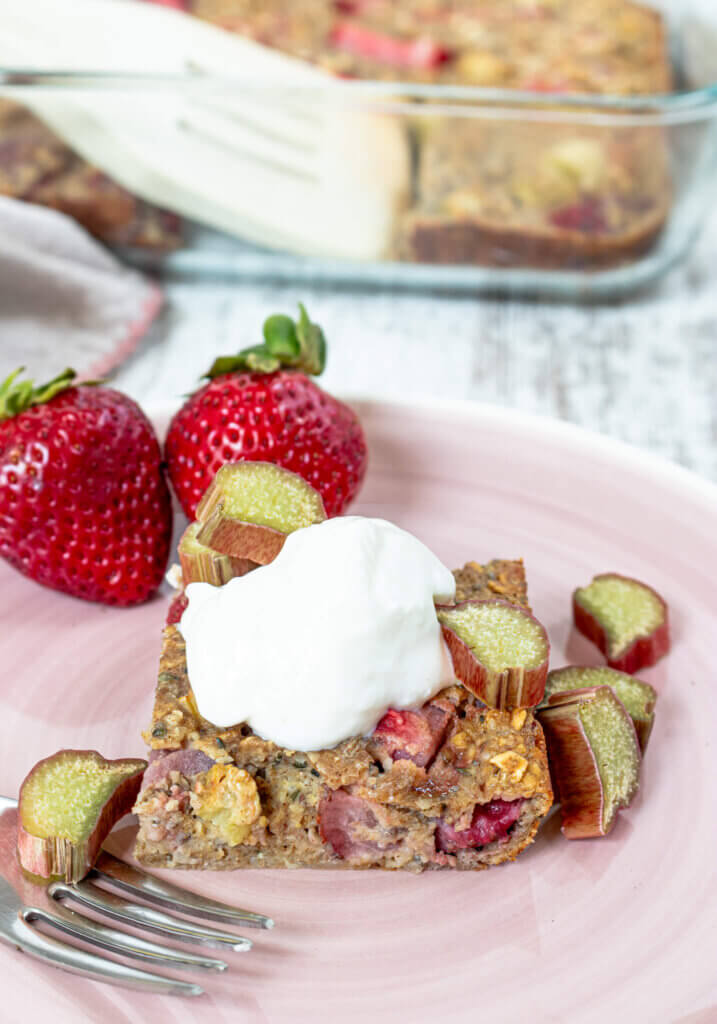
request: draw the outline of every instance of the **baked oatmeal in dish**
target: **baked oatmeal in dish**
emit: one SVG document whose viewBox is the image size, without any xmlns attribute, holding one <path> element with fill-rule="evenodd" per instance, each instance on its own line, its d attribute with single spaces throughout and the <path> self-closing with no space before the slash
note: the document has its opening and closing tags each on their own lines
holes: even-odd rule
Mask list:
<svg viewBox="0 0 717 1024">
<path fill-rule="evenodd" d="M 323 67 L 335 74 L 357 78 L 502 87 L 524 90 L 592 93 L 621 95 L 669 92 L 672 80 L 661 16 L 656 10 L 625 0 L 405 0 L 399 4 L 396 0 L 184 0 L 183 9 L 207 21 Z"/>
<path fill-rule="evenodd" d="M 502 118 L 446 118 L 432 127 L 425 103 L 415 103 L 416 115 L 402 118 L 414 158 L 413 192 L 408 210 L 397 212 L 393 229 L 387 232 L 385 255 L 392 259 L 432 263 L 556 269 L 599 269 L 635 259 L 652 247 L 669 213 L 671 191 L 665 140 L 658 130 L 570 125 Z M 660 12 L 629 0 L 369 0 L 173 0 L 155 0 L 318 66 L 335 77 L 455 86 L 470 86 L 555 94 L 610 96 L 646 96 L 671 92 L 673 80 L 665 29 Z M 176 219 L 131 195 L 107 175 L 82 160 L 32 114 L 12 103 L 0 103 L 0 192 L 67 212 L 104 241 L 117 245 L 171 249 L 181 242 Z"/>
<path fill-rule="evenodd" d="M 480 869 L 514 859 L 533 839 L 553 800 L 542 730 L 530 709 L 490 710 L 460 684 L 447 685 L 418 709 L 389 709 L 369 735 L 352 737 L 329 749 L 307 752 L 287 749 L 257 735 L 244 723 L 220 729 L 201 717 L 189 681 L 184 637 L 176 626 L 165 630 L 152 722 L 146 734 L 150 761 L 136 805 L 139 827 L 135 853 L 141 864 L 163 867 L 229 869 L 253 867 L 382 868 L 421 871 L 447 868 Z M 494 561 L 482 567 L 473 562 L 455 572 L 456 600 L 499 598 L 528 609 L 525 575 L 522 562 Z"/>
<path fill-rule="evenodd" d="M 404 258 L 434 263 L 476 262 L 492 266 L 538 266 L 548 269 L 604 268 L 647 251 L 662 231 L 669 207 L 670 193 L 666 148 L 659 130 L 644 127 L 610 128 L 536 121 L 531 123 L 449 118 L 421 121 L 422 142 L 414 208 L 400 221 L 397 247 Z"/>
<path fill-rule="evenodd" d="M 665 141 L 659 130 L 557 124 L 548 120 L 442 116 L 433 121 L 419 110 L 411 129 L 416 171 L 412 206 L 397 226 L 392 256 L 417 262 L 572 269 L 609 267 L 639 257 L 656 241 L 669 211 L 670 188 Z M 401 4 L 388 0 L 292 0 L 186 0 L 185 9 L 217 25 L 316 64 L 343 77 L 510 89 L 540 93 L 631 96 L 667 93 L 672 89 L 672 74 L 662 17 L 655 9 L 622 0 L 416 0 Z"/>
</svg>

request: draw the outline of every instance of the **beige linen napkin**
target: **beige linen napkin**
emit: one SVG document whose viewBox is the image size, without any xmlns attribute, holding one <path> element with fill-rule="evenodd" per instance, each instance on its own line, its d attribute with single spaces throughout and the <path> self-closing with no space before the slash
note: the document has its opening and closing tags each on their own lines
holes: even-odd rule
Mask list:
<svg viewBox="0 0 717 1024">
<path fill-rule="evenodd" d="M 0 196 L 0 380 L 21 365 L 37 380 L 50 378 L 69 365 L 83 376 L 101 376 L 109 372 L 133 351 L 163 303 L 159 287 L 123 266 L 69 217 L 52 210 Z"/>
</svg>

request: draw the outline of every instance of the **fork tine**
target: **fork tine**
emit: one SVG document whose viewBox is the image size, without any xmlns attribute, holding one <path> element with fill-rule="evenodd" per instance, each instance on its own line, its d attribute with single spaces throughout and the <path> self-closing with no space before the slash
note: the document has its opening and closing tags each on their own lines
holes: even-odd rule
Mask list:
<svg viewBox="0 0 717 1024">
<path fill-rule="evenodd" d="M 204 897 L 157 878 L 116 858 L 110 854 L 103 853 L 95 869 L 88 877 L 98 876 L 109 883 L 135 896 L 149 900 L 177 912 L 208 919 L 266 929 L 274 928 L 274 921 L 269 917 Z"/>
<path fill-rule="evenodd" d="M 25 920 L 39 920 L 50 926 L 55 927 L 81 940 L 86 941 L 118 954 L 163 964 L 170 967 L 193 969 L 198 968 L 222 972 L 229 966 L 223 961 L 173 949 L 137 936 L 113 929 L 65 906 L 58 899 L 54 913 L 50 913 L 41 908 L 32 908 L 29 914 L 25 914 Z"/>
<path fill-rule="evenodd" d="M 91 882 L 83 881 L 70 885 L 57 881 L 49 886 L 48 893 L 53 899 L 68 899 L 131 926 L 143 927 L 175 939 L 193 944 L 202 943 L 213 947 L 243 951 L 250 949 L 252 944 L 248 939 L 226 932 L 198 925 L 176 918 L 147 906 L 133 903 L 115 894 L 100 888 Z"/>
<path fill-rule="evenodd" d="M 270 135 L 236 112 L 231 117 L 206 107 L 198 108 L 187 104 L 182 111 L 176 126 L 182 131 L 211 144 L 220 150 L 235 155 L 243 161 L 262 167 L 271 167 L 286 175 L 313 183 L 318 183 L 317 158 L 315 153 L 299 147 L 277 134 Z"/>
<path fill-rule="evenodd" d="M 204 990 L 198 985 L 158 975 L 109 960 L 45 935 L 38 931 L 20 915 L 13 930 L 17 945 L 20 950 L 42 961 L 60 969 L 97 981 L 101 981 L 146 992 L 188 996 L 199 996 Z M 26 908 L 25 913 L 31 916 L 35 908 Z"/>
<path fill-rule="evenodd" d="M 185 105 L 203 114 L 210 113 L 229 123 L 239 121 L 261 136 L 267 136 L 305 153 L 316 155 L 322 129 L 322 114 L 314 96 L 314 108 L 302 109 L 296 105 L 296 95 L 284 91 L 276 92 L 262 88 L 248 91 L 239 89 L 185 97 Z"/>
</svg>

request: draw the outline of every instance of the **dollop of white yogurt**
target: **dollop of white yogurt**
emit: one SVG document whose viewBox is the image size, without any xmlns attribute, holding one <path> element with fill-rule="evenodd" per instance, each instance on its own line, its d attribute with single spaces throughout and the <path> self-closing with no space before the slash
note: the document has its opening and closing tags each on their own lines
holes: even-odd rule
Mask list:
<svg viewBox="0 0 717 1024">
<path fill-rule="evenodd" d="M 219 587 L 196 582 L 187 586 L 188 605 L 178 626 L 185 640 L 189 679 L 201 714 L 219 728 L 245 721 L 261 736 L 289 749 L 310 751 L 329 748 L 352 736 L 369 734 L 388 708 L 418 707 L 455 678 L 434 609 L 434 600 L 452 600 L 456 590 L 452 574 L 418 538 L 385 520 L 359 517 L 339 517 L 291 533 L 275 561 Z"/>
</svg>

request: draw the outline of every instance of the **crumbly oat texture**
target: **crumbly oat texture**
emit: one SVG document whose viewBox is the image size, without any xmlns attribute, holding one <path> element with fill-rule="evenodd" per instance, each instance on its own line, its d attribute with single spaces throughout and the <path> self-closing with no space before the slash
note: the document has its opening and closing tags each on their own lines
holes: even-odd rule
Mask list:
<svg viewBox="0 0 717 1024">
<path fill-rule="evenodd" d="M 486 708 L 459 684 L 446 688 L 418 711 L 389 711 L 370 737 L 354 737 L 329 750 L 307 753 L 283 749 L 253 734 L 245 724 L 220 731 L 199 716 L 187 678 L 184 642 L 176 627 L 166 628 L 152 723 L 145 737 L 151 749 L 150 764 L 134 810 L 141 819 L 135 854 L 146 865 L 183 868 L 306 867 L 383 868 L 419 871 L 444 868 L 479 869 L 513 859 L 531 841 L 553 801 L 542 729 L 530 711 L 501 712 Z M 483 567 L 471 562 L 456 574 L 458 598 L 499 596 L 527 608 L 525 578 L 521 562 L 494 561 Z"/>
<path fill-rule="evenodd" d="M 396 244 L 403 258 L 436 263 L 476 262 L 497 267 L 530 266 L 558 269 L 600 268 L 639 256 L 652 245 L 660 233 L 668 212 L 670 191 L 665 140 L 654 127 L 600 127 L 539 121 L 534 123 L 449 119 L 432 122 L 427 117 L 422 125 L 422 143 L 415 205 L 399 224 Z"/>
<path fill-rule="evenodd" d="M 643 94 L 670 91 L 671 77 L 662 20 L 657 10 L 627 0 L 411 0 L 399 3 L 394 0 L 185 0 L 185 9 L 210 22 L 316 64 L 333 73 L 349 77 L 512 88 L 522 90 L 617 94 Z"/>
</svg>

